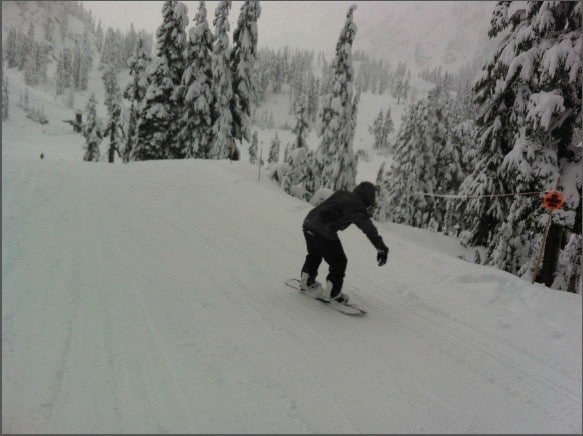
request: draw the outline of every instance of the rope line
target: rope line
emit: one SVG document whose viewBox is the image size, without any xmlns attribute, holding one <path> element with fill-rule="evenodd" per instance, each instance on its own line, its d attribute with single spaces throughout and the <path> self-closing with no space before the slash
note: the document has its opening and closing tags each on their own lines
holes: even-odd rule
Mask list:
<svg viewBox="0 0 583 436">
<path fill-rule="evenodd" d="M 432 197 L 437 197 L 451 199 L 479 198 L 505 197 L 523 195 L 525 196 L 530 195 L 542 195 L 546 194 L 552 191 L 530 192 L 507 193 L 501 194 L 470 195 L 446 194 L 441 194 L 427 193 L 416 191 L 413 193 L 415 194 Z M 566 194 L 566 198 L 578 197 L 582 197 L 581 195 L 577 195 L 571 192 L 572 193 Z"/>
<path fill-rule="evenodd" d="M 427 193 L 416 191 L 415 194 L 434 197 L 449 198 L 484 198 L 499 197 L 503 197 L 521 195 L 542 195 L 549 191 L 537 192 L 526 192 L 512 193 L 496 194 L 474 195 L 469 195 L 447 194 L 439 194 Z"/>
</svg>

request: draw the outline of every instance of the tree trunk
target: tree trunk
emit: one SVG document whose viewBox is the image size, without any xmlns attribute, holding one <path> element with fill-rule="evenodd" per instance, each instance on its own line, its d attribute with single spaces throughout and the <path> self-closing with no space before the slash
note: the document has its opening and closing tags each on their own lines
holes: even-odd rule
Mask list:
<svg viewBox="0 0 583 436">
<path fill-rule="evenodd" d="M 550 287 L 553 283 L 560 252 L 565 243 L 565 229 L 555 223 L 551 223 L 549 230 L 545 247 L 542 266 L 537 276 L 535 281 Z"/>
<path fill-rule="evenodd" d="M 110 163 L 114 163 L 114 157 L 115 147 L 113 146 L 114 142 L 115 132 L 115 126 L 113 122 L 110 126 L 110 147 L 108 151 L 108 162 Z"/>
</svg>

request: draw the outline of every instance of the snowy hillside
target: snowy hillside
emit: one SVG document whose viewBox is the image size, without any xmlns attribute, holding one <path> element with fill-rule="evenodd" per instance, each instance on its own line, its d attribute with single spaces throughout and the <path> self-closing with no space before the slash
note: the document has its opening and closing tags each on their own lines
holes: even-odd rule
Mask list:
<svg viewBox="0 0 583 436">
<path fill-rule="evenodd" d="M 462 261 L 463 250 L 453 239 L 395 224 L 377 224 L 390 249 L 388 266 L 376 267 L 374 249 L 359 231 L 351 227 L 341 235 L 349 259 L 345 292 L 370 312 L 365 318 L 349 318 L 295 292 L 281 283 L 286 277 L 297 276 L 306 252 L 300 229 L 310 205 L 289 196 L 264 176 L 257 182 L 257 168 L 245 162 L 185 160 L 120 164 L 81 162 L 83 138 L 59 121 L 45 126 L 29 121 L 15 104 L 2 128 L 2 427 L 3 433 L 163 433 L 582 433 L 581 371 L 582 317 L 581 295 L 553 291 L 500 271 Z"/>
<path fill-rule="evenodd" d="M 490 43 L 487 37 L 487 29 L 496 2 L 422 1 L 413 2 L 370 2 L 358 10 L 357 23 L 362 23 L 355 45 L 388 60 L 395 65 L 400 61 L 405 62 L 414 72 L 426 68 L 431 69 L 439 65 L 452 72 L 480 57 L 487 51 Z"/>
</svg>

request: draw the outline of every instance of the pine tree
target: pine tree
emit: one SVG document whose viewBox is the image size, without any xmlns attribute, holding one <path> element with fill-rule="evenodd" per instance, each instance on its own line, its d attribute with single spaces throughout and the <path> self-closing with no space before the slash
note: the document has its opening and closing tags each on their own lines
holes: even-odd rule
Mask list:
<svg viewBox="0 0 583 436">
<path fill-rule="evenodd" d="M 89 33 L 87 29 L 84 33 L 81 48 L 81 60 L 79 72 L 79 88 L 82 90 L 87 90 L 89 77 L 89 73 L 93 65 L 93 52 L 89 40 Z"/>
<path fill-rule="evenodd" d="M 96 162 L 99 161 L 100 157 L 99 145 L 102 139 L 102 138 L 97 121 L 96 108 L 96 103 L 95 94 L 93 93 L 90 97 L 86 106 L 85 115 L 85 122 L 83 126 L 83 136 L 85 137 L 86 143 L 84 149 L 83 161 L 92 161 Z"/>
<path fill-rule="evenodd" d="M 118 82 L 117 75 L 117 70 L 114 65 L 109 65 L 105 72 L 103 73 L 102 78 L 104 86 L 105 94 L 105 98 L 104 103 L 107 108 L 110 114 L 113 110 L 115 105 L 119 105 L 121 98 L 121 93 Z"/>
<path fill-rule="evenodd" d="M 348 137 L 348 143 L 353 144 L 354 137 L 356 132 L 356 128 L 358 115 L 358 110 L 360 101 L 361 93 L 360 88 L 355 94 L 352 103 L 352 111 L 350 119 L 351 126 L 350 127 L 350 133 Z"/>
<path fill-rule="evenodd" d="M 152 62 L 148 76 L 148 85 L 144 99 L 138 123 L 139 141 L 135 143 L 130 159 L 139 161 L 156 159 L 167 159 L 170 154 L 168 148 L 170 140 L 170 131 L 169 102 L 175 87 L 171 79 L 166 58 L 157 56 Z"/>
<path fill-rule="evenodd" d="M 71 72 L 71 53 L 69 49 L 65 48 L 60 54 L 57 60 L 56 73 L 55 71 L 56 83 L 56 94 L 61 95 L 72 85 Z"/>
<path fill-rule="evenodd" d="M 499 39 L 499 46 L 476 82 L 477 101 L 483 108 L 477 121 L 479 129 L 478 137 L 481 154 L 490 158 L 487 167 L 478 161 L 479 168 L 466 180 L 467 192 L 488 193 L 498 188 L 498 192 L 537 192 L 555 189 L 558 180 L 558 190 L 568 190 L 571 194 L 564 208 L 554 213 L 541 269 L 536 280 L 552 286 L 561 252 L 572 234 L 581 235 L 581 146 L 581 104 L 582 72 L 580 54 L 582 5 L 578 2 L 534 2 L 527 2 L 525 10 L 519 9 L 509 18 L 509 3 L 499 2 L 492 17 L 489 35 Z M 496 208 L 492 200 L 481 199 L 490 220 L 484 222 L 472 207 L 470 234 L 471 242 L 488 245 L 487 263 L 525 277 L 532 275 L 542 242 L 547 212 L 541 206 L 538 197 L 521 195 L 505 197 L 501 207 Z"/>
<path fill-rule="evenodd" d="M 232 71 L 233 87 L 236 103 L 234 112 L 233 137 L 241 141 L 243 139 L 249 141 L 249 126 L 252 109 L 258 102 L 257 92 L 258 82 L 254 68 L 256 63 L 258 35 L 257 22 L 261 12 L 258 0 L 246 0 L 241 8 L 237 26 L 233 33 L 233 48 L 230 55 L 230 67 Z"/>
<path fill-rule="evenodd" d="M 317 117 L 318 109 L 319 79 L 316 78 L 311 70 L 310 70 L 308 74 L 308 118 L 311 125 L 314 125 Z"/>
<path fill-rule="evenodd" d="M 384 119 L 382 128 L 383 132 L 384 140 L 382 144 L 384 149 L 390 150 L 391 149 L 389 141 L 389 137 L 394 131 L 394 124 L 391 115 L 391 109 L 387 108 Z"/>
<path fill-rule="evenodd" d="M 187 10 L 184 4 L 175 0 L 166 0 L 162 8 L 163 22 L 156 31 L 158 57 L 166 60 L 169 76 L 173 86 L 173 91 L 168 97 L 166 105 L 168 120 L 168 146 L 166 150 L 167 158 L 186 158 L 186 146 L 179 141 L 180 121 L 183 111 L 183 94 L 182 79 L 186 66 L 186 61 L 183 54 L 186 47 L 186 27 L 188 23 Z"/>
<path fill-rule="evenodd" d="M 130 58 L 134 55 L 136 48 L 138 44 L 139 37 L 134 27 L 133 21 L 130 25 L 130 28 L 126 35 L 124 39 L 123 58 L 129 61 Z"/>
<path fill-rule="evenodd" d="M 208 26 L 207 14 L 204 0 L 200 0 L 198 11 L 194 19 L 194 27 L 190 29 L 189 38 L 189 43 L 186 56 L 187 66 L 182 78 L 182 85 L 185 91 L 184 96 L 184 110 L 181 121 L 181 129 L 179 135 L 179 141 L 186 146 L 186 158 L 208 158 L 212 142 L 213 100 L 212 83 L 213 78 L 212 65 L 212 54 L 214 38 Z"/>
<path fill-rule="evenodd" d="M 47 42 L 49 43 L 53 43 L 53 39 L 54 23 L 53 18 L 49 16 L 43 24 L 44 37 Z"/>
<path fill-rule="evenodd" d="M 19 70 L 24 70 L 30 54 L 34 51 L 35 37 L 35 30 L 34 23 L 30 22 L 28 29 L 28 32 L 22 36 L 20 47 L 18 53 L 18 66 Z"/>
<path fill-rule="evenodd" d="M 405 114 L 396 139 L 394 159 L 390 167 L 390 180 L 386 194 L 386 203 L 379 214 L 383 214 L 391 221 L 417 227 L 427 227 L 432 217 L 433 204 L 431 198 L 418 194 L 418 192 L 433 192 L 434 187 L 431 183 L 431 173 L 435 170 L 434 159 L 430 146 L 431 142 L 428 132 L 426 121 L 428 117 L 427 104 L 424 100 L 410 105 Z"/>
<path fill-rule="evenodd" d="M 249 147 L 249 162 L 254 165 L 257 161 L 258 155 L 258 133 L 256 130 L 253 134 L 251 139 L 251 143 Z"/>
<path fill-rule="evenodd" d="M 391 206 L 387 204 L 387 194 L 388 190 L 387 181 L 388 177 L 386 175 L 386 162 L 383 162 L 380 167 L 378 171 L 375 183 L 376 198 L 376 202 L 374 211 L 373 216 L 376 220 L 383 221 L 387 221 L 386 212 L 389 208 Z"/>
<path fill-rule="evenodd" d="M 114 29 L 108 28 L 105 34 L 105 38 L 103 44 L 102 54 L 99 68 L 101 69 L 105 68 L 109 65 L 113 65 L 119 68 L 118 61 L 119 63 L 120 54 L 119 54 L 122 48 L 121 43 Z"/>
<path fill-rule="evenodd" d="M 233 122 L 235 122 L 233 113 L 236 103 L 233 89 L 232 72 L 229 65 L 230 50 L 228 33 L 230 28 L 228 17 L 231 0 L 221 0 L 215 10 L 215 17 L 213 23 L 215 27 L 215 43 L 213 49 L 213 77 L 212 88 L 215 101 L 213 131 L 214 142 L 209 157 L 215 159 L 238 158 L 238 152 L 235 143 Z"/>
<path fill-rule="evenodd" d="M 142 103 L 145 98 L 147 86 L 148 86 L 147 69 L 151 62 L 151 57 L 145 48 L 143 39 L 140 36 L 134 54 L 128 61 L 129 73 L 132 79 L 124 91 L 123 97 L 128 100 L 130 104 L 128 118 L 128 124 L 125 144 L 122 156 L 122 160 L 127 163 L 130 159 L 134 147 L 136 143 L 140 142 L 140 135 L 138 129 L 139 122 L 141 114 Z"/>
<path fill-rule="evenodd" d="M 73 52 L 72 73 L 72 77 L 73 85 L 75 89 L 81 89 L 81 73 L 82 57 L 81 46 L 78 40 L 75 40 L 75 46 Z"/>
<path fill-rule="evenodd" d="M 31 50 L 24 55 L 26 59 L 24 67 L 24 74 L 25 84 L 29 86 L 33 86 L 37 85 L 39 81 L 37 76 L 36 61 L 36 55 L 37 53 L 35 48 L 31 46 Z"/>
<path fill-rule="evenodd" d="M 10 26 L 3 49 L 3 56 L 7 64 L 7 68 L 14 68 L 18 66 L 19 51 L 20 51 L 18 44 L 18 37 L 16 29 L 12 26 Z"/>
<path fill-rule="evenodd" d="M 292 145 L 292 150 L 301 147 L 307 147 L 306 139 L 309 132 L 308 105 L 308 99 L 306 95 L 301 95 L 297 97 L 295 104 L 295 123 L 292 129 L 292 132 L 296 138 Z"/>
<path fill-rule="evenodd" d="M 462 151 L 458 142 L 454 141 L 450 121 L 451 117 L 449 111 L 452 104 L 448 89 L 444 84 L 440 84 L 429 92 L 427 101 L 429 118 L 428 123 L 429 136 L 431 140 L 431 152 L 434 157 L 434 169 L 432 173 L 433 194 L 456 194 L 464 177 L 462 166 Z M 434 203 L 432 214 L 433 223 L 429 226 L 439 231 L 448 231 L 454 223 L 446 221 L 447 203 L 443 198 L 439 198 Z"/>
<path fill-rule="evenodd" d="M 382 149 L 385 144 L 385 138 L 383 126 L 384 122 L 384 116 L 382 108 L 372 124 L 369 128 L 369 133 L 374 137 L 373 144 L 373 148 L 378 149 Z"/>
<path fill-rule="evenodd" d="M 351 54 L 352 43 L 356 32 L 356 26 L 353 21 L 353 13 L 357 6 L 353 5 L 349 7 L 345 24 L 336 47 L 336 54 L 331 64 L 331 71 L 327 89 L 327 93 L 324 97 L 320 114 L 320 122 L 319 134 L 321 141 L 316 153 L 317 173 L 320 180 L 319 186 L 333 190 L 344 189 L 351 189 L 355 186 L 356 170 L 356 164 L 352 147 L 352 124 L 351 120 L 353 108 L 353 68 Z"/>
<path fill-rule="evenodd" d="M 116 151 L 121 159 L 121 154 L 120 149 L 123 142 L 123 131 L 121 121 L 121 94 L 118 83 L 115 67 L 110 65 L 108 69 L 104 73 L 102 77 L 104 83 L 105 93 L 105 104 L 107 108 L 109 117 L 107 127 L 103 134 L 104 137 L 109 135 L 110 144 L 108 154 L 108 163 L 114 163 L 114 154 Z"/>
<path fill-rule="evenodd" d="M 558 260 L 556 272 L 552 286 L 553 289 L 566 290 L 576 293 L 581 294 L 582 290 L 582 270 L 581 259 L 583 255 L 583 239 L 581 235 L 572 233 L 565 247 L 561 252 Z"/>
<path fill-rule="evenodd" d="M 8 83 L 8 79 L 4 72 L 4 63 L 2 66 L 2 121 L 9 119 L 9 98 Z"/>
<path fill-rule="evenodd" d="M 271 142 L 271 146 L 269 151 L 268 162 L 270 164 L 279 162 L 280 147 L 281 143 L 278 135 L 276 131 L 275 137 L 274 137 Z"/>
<path fill-rule="evenodd" d="M 101 20 L 100 18 L 97 27 L 95 31 L 95 43 L 97 50 L 101 52 L 103 51 L 104 39 L 104 34 L 103 29 L 101 25 Z"/>
<path fill-rule="evenodd" d="M 186 34 L 185 29 L 188 24 L 187 12 L 183 3 L 173 0 L 166 0 L 162 7 L 163 22 L 158 28 L 156 32 L 157 46 L 157 51 L 158 57 L 165 57 L 168 66 L 170 77 L 175 86 L 179 86 L 185 69 L 185 61 L 183 53 L 186 43 Z"/>
</svg>

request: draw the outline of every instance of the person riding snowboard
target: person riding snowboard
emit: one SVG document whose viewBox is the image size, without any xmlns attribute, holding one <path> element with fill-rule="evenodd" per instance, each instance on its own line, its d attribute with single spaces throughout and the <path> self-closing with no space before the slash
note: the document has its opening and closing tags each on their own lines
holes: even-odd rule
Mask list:
<svg viewBox="0 0 583 436">
<path fill-rule="evenodd" d="M 345 190 L 336 191 L 327 199 L 310 211 L 303 221 L 303 231 L 307 246 L 308 253 L 301 271 L 300 291 L 321 289 L 326 299 L 344 303 L 348 302 L 348 296 L 341 292 L 347 264 L 347 258 L 345 254 L 337 232 L 344 230 L 351 224 L 356 224 L 365 234 L 377 250 L 377 261 L 379 266 L 386 264 L 389 249 L 384 243 L 376 228 L 370 218 L 375 204 L 375 186 L 370 182 L 365 181 L 356 186 L 352 192 Z M 329 270 L 324 288 L 316 279 L 322 258 L 329 264 Z"/>
</svg>

